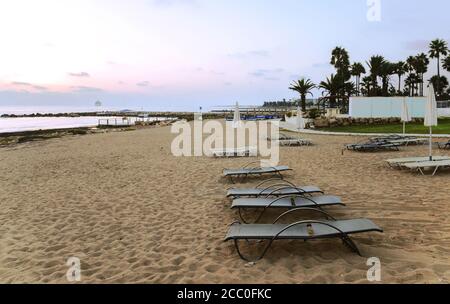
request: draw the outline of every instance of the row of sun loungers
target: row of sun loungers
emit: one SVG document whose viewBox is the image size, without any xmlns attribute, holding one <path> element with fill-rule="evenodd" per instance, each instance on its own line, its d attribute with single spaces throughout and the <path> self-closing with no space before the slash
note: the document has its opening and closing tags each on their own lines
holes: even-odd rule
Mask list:
<svg viewBox="0 0 450 304">
<path fill-rule="evenodd" d="M 227 190 L 227 197 L 232 199 L 231 209 L 237 209 L 242 222 L 236 222 L 231 225 L 224 241 L 234 241 L 237 252 L 242 259 L 251 262 L 255 262 L 263 258 L 275 240 L 311 240 L 329 238 L 339 238 L 353 251 L 360 255 L 359 249 L 351 239 L 349 235 L 366 232 L 382 232 L 382 229 L 371 221 L 366 219 L 337 220 L 321 209 L 330 206 L 345 206 L 340 197 L 324 195 L 322 190 L 315 186 L 299 186 L 280 177 L 267 180 L 262 182 L 254 188 L 232 188 Z M 242 253 L 239 241 L 245 241 L 249 244 L 253 241 L 269 241 L 257 258 L 250 258 Z M 305 212 L 313 212 L 326 218 L 325 220 L 308 219 L 286 224 L 280 223 L 288 216 L 294 214 L 300 214 Z M 269 224 L 260 223 L 268 210 L 287 210 Z M 287 166 L 260 168 L 258 170 L 246 171 L 246 173 L 258 172 L 271 172 L 275 174 L 279 173 L 278 169 L 283 168 L 284 171 L 290 170 Z M 251 221 L 244 216 L 243 212 L 249 209 L 259 211 L 255 219 Z M 246 168 L 224 171 L 224 176 L 242 174 Z"/>
<path fill-rule="evenodd" d="M 366 142 L 347 145 L 345 147 L 349 150 L 364 152 L 390 151 L 399 151 L 400 146 L 417 145 L 422 144 L 426 144 L 428 140 L 424 138 L 409 137 L 397 135 L 387 135 L 389 136 L 377 137 L 372 137 Z"/>
</svg>

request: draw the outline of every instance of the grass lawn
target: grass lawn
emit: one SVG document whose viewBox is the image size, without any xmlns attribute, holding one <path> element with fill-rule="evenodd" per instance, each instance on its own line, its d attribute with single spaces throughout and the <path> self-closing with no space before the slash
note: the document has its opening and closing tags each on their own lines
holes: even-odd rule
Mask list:
<svg viewBox="0 0 450 304">
<path fill-rule="evenodd" d="M 325 128 L 321 128 L 317 130 L 323 131 L 338 132 L 361 133 L 403 133 L 403 124 L 399 123 L 400 124 L 378 125 L 372 125 L 350 126 L 344 126 Z M 414 134 L 429 134 L 429 128 L 424 126 L 423 124 L 411 123 L 406 123 L 406 132 Z M 437 127 L 433 127 L 433 134 L 450 134 L 450 118 L 443 119 L 439 119 L 439 124 Z"/>
</svg>

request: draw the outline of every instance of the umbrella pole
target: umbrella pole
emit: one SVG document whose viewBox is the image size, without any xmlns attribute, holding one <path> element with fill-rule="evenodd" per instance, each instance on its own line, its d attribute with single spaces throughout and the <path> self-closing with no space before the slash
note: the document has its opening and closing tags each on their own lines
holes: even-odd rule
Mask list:
<svg viewBox="0 0 450 304">
<path fill-rule="evenodd" d="M 430 125 L 429 130 L 429 137 L 430 135 L 429 142 L 429 160 L 431 161 L 433 160 L 432 155 L 432 128 Z"/>
</svg>

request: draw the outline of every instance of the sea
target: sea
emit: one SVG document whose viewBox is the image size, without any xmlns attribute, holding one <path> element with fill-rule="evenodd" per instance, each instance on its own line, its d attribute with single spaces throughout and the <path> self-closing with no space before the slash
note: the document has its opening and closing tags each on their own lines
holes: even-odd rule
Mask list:
<svg viewBox="0 0 450 304">
<path fill-rule="evenodd" d="M 99 119 L 106 119 L 109 117 L 87 116 L 82 117 L 26 117 L 8 118 L 0 117 L 0 133 L 7 133 L 29 131 L 58 129 L 88 127 L 94 127 L 98 125 Z M 110 109 L 94 107 L 77 108 L 61 107 L 0 107 L 0 115 L 7 114 L 24 115 L 37 113 L 44 114 L 48 114 L 94 112 L 92 113 L 107 111 L 121 111 L 121 109 Z M 153 120 L 154 118 L 147 118 Z"/>
</svg>

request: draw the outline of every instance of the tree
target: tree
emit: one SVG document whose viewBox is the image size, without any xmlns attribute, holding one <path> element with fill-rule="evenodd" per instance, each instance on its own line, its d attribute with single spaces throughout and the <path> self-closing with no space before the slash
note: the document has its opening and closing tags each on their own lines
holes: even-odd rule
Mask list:
<svg viewBox="0 0 450 304">
<path fill-rule="evenodd" d="M 350 71 L 351 75 L 356 77 L 356 89 L 358 96 L 360 93 L 360 83 L 361 75 L 366 73 L 366 71 L 363 65 L 364 64 L 358 63 L 360 62 L 356 62 L 351 66 Z"/>
<path fill-rule="evenodd" d="M 352 77 L 349 70 L 350 66 L 350 62 L 349 55 L 346 49 L 342 47 L 337 47 L 333 49 L 330 63 L 335 67 L 337 72 L 335 78 L 339 79 L 340 87 L 338 98 L 341 102 L 345 97 L 345 93 L 343 90 L 345 83 Z"/>
<path fill-rule="evenodd" d="M 369 96 L 369 92 L 371 91 L 372 79 L 370 76 L 367 76 L 362 79 L 361 88 L 361 93 L 366 96 Z"/>
<path fill-rule="evenodd" d="M 443 68 L 450 72 L 450 56 L 446 57 L 446 58 L 442 60 L 443 64 Z"/>
<path fill-rule="evenodd" d="M 336 107 L 336 103 L 337 95 L 341 85 L 338 78 L 333 74 L 332 73 L 330 77 L 329 77 L 324 81 L 323 81 L 319 84 L 319 88 L 323 90 L 322 96 L 325 96 L 325 99 L 329 101 L 331 109 Z"/>
<path fill-rule="evenodd" d="M 382 81 L 382 96 L 387 96 L 389 95 L 389 91 L 390 77 L 392 75 L 395 73 L 395 65 L 392 63 L 388 61 L 384 61 L 381 66 L 380 68 L 379 75 L 381 77 Z"/>
<path fill-rule="evenodd" d="M 428 70 L 428 66 L 430 62 L 426 54 L 422 53 L 416 56 L 416 66 L 415 68 L 416 72 L 420 79 L 420 91 L 419 95 L 424 97 L 424 75 Z"/>
<path fill-rule="evenodd" d="M 448 79 L 444 76 L 440 76 L 440 78 L 437 77 L 439 76 L 433 76 L 429 81 L 433 86 L 437 95 L 439 96 L 443 95 L 446 89 L 449 85 Z"/>
<path fill-rule="evenodd" d="M 368 62 L 366 62 L 369 68 L 371 80 L 372 80 L 371 89 L 368 94 L 370 96 L 378 96 L 379 94 L 378 78 L 381 74 L 381 72 L 382 68 L 386 61 L 384 57 L 379 55 L 375 55 L 377 56 L 372 56 Z"/>
<path fill-rule="evenodd" d="M 448 52 L 449 52 L 447 44 L 447 42 L 443 40 L 439 39 L 436 39 L 431 42 L 429 46 L 430 50 L 429 49 L 429 54 L 431 58 L 436 58 L 437 60 L 437 76 L 436 80 L 438 81 L 436 85 L 436 89 L 437 88 L 436 92 L 440 92 L 440 85 L 439 80 L 441 79 L 440 76 L 440 60 L 441 56 L 447 56 Z"/>
<path fill-rule="evenodd" d="M 309 79 L 302 78 L 302 79 L 292 83 L 289 89 L 295 91 L 299 93 L 301 97 L 301 103 L 302 111 L 306 112 L 306 96 L 309 94 L 313 95 L 311 91 L 317 86 Z"/>
<path fill-rule="evenodd" d="M 398 91 L 400 94 L 401 90 L 401 80 L 402 76 L 406 74 L 407 70 L 406 63 L 402 61 L 395 63 L 394 73 L 398 76 L 399 83 L 398 84 Z"/>
</svg>

